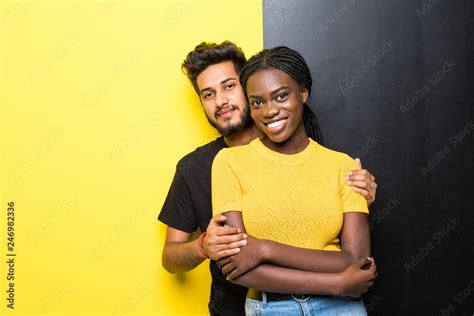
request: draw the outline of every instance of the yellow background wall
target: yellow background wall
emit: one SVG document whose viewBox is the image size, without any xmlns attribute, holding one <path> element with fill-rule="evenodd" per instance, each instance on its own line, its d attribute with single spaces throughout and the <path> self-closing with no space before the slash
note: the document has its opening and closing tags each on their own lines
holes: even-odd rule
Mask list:
<svg viewBox="0 0 474 316">
<path fill-rule="evenodd" d="M 215 138 L 217 134 L 208 124 L 193 90 L 180 70 L 180 65 L 189 50 L 203 40 L 219 42 L 228 39 L 239 44 L 249 56 L 263 48 L 261 1 L 63 1 L 2 1 L 1 46 L 1 124 L 2 142 L 1 165 L 1 211 L 0 315 L 207 315 L 210 279 L 207 262 L 193 272 L 180 277 L 170 275 L 160 267 L 165 228 L 156 219 L 169 187 L 178 159 L 195 148 Z M 8 201 L 15 201 L 15 310 L 6 309 L 6 210 Z"/>
</svg>

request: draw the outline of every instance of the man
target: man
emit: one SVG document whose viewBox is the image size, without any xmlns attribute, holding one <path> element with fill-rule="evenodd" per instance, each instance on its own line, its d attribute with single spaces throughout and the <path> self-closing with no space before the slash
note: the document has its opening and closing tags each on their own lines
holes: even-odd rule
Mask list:
<svg viewBox="0 0 474 316">
<path fill-rule="evenodd" d="M 165 245 L 163 251 L 163 266 L 171 273 L 185 272 L 193 269 L 209 257 L 212 282 L 209 308 L 211 315 L 243 315 L 247 288 L 236 285 L 227 280 L 214 261 L 236 254 L 247 242 L 247 236 L 237 228 L 224 225 L 226 217 L 221 215 L 212 218 L 211 189 L 211 171 L 213 159 L 222 148 L 248 144 L 252 140 L 263 135 L 252 122 L 247 101 L 239 81 L 238 75 L 246 60 L 242 51 L 234 44 L 226 41 L 218 45 L 214 44 L 202 43 L 189 53 L 182 66 L 199 97 L 209 123 L 219 131 L 222 136 L 187 155 L 179 161 L 173 182 L 158 219 L 168 225 Z M 369 204 L 375 200 L 376 185 L 374 177 L 366 170 L 354 170 L 348 178 L 355 190 L 366 198 Z M 203 233 L 200 238 L 191 241 L 191 234 L 199 228 Z"/>
</svg>

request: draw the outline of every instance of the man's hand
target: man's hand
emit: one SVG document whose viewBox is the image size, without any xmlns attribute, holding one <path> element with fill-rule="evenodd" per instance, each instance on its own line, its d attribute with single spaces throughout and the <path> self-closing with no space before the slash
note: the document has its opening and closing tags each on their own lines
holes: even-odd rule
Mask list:
<svg viewBox="0 0 474 316">
<path fill-rule="evenodd" d="M 203 247 L 207 255 L 213 260 L 217 261 L 220 259 L 239 253 L 241 247 L 247 245 L 247 235 L 242 233 L 240 228 L 226 226 L 223 225 L 226 219 L 225 215 L 217 214 L 211 220 L 206 231 L 206 235 L 203 241 Z"/>
<path fill-rule="evenodd" d="M 367 292 L 370 287 L 372 287 L 377 276 L 375 261 L 371 258 L 362 258 L 355 263 L 346 268 L 345 270 L 339 273 L 340 279 L 340 289 L 338 294 L 341 295 L 355 297 L 360 297 L 362 294 Z"/>
<path fill-rule="evenodd" d="M 228 275 L 226 280 L 233 280 L 256 267 L 265 260 L 265 244 L 264 240 L 258 239 L 249 235 L 247 238 L 248 243 L 246 247 L 242 247 L 239 253 L 222 259 L 217 262 L 218 266 L 220 266 L 223 273 Z"/>
<path fill-rule="evenodd" d="M 362 169 L 362 165 L 360 159 L 356 157 L 355 161 L 357 162 L 361 169 L 357 170 L 352 170 L 346 178 L 347 184 L 354 187 L 354 191 L 362 195 L 367 201 L 368 207 L 375 201 L 377 185 L 375 181 L 375 177 L 366 169 Z"/>
</svg>

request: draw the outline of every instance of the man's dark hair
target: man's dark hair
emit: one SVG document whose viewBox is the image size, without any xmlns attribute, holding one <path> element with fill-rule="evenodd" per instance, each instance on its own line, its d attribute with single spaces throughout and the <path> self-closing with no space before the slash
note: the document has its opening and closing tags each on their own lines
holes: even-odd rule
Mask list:
<svg viewBox="0 0 474 316">
<path fill-rule="evenodd" d="M 248 80 L 251 75 L 261 70 L 272 68 L 278 69 L 284 72 L 295 80 L 300 87 L 308 88 L 309 96 L 311 93 L 312 79 L 309 67 L 303 57 L 296 51 L 290 48 L 284 46 L 280 46 L 269 49 L 265 49 L 250 58 L 243 68 L 240 74 L 240 79 L 242 87 L 246 92 L 246 85 Z M 323 145 L 323 138 L 317 118 L 314 113 L 308 105 L 304 102 L 303 115 L 303 120 L 306 133 L 312 139 Z"/>
<path fill-rule="evenodd" d="M 231 61 L 233 62 L 236 73 L 239 74 L 246 61 L 243 51 L 233 43 L 227 40 L 219 44 L 203 42 L 196 46 L 193 51 L 191 51 L 183 62 L 181 68 L 183 72 L 189 79 L 193 85 L 195 90 L 199 95 L 199 90 L 197 84 L 197 78 L 200 73 L 210 66 L 216 64 L 227 61 Z"/>
</svg>

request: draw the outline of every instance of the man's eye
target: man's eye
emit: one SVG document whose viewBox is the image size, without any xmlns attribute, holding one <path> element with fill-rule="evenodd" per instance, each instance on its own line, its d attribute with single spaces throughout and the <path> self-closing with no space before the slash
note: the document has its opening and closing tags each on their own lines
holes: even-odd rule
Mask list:
<svg viewBox="0 0 474 316">
<path fill-rule="evenodd" d="M 235 87 L 235 83 L 230 84 L 226 85 L 226 89 L 233 89 L 231 88 Z"/>
<path fill-rule="evenodd" d="M 209 93 L 205 93 L 203 96 L 204 99 L 210 99 L 208 98 L 212 97 L 213 93 L 211 92 L 207 92 Z"/>
<path fill-rule="evenodd" d="M 286 93 L 279 93 L 281 94 L 277 95 L 277 101 L 281 101 L 285 100 L 285 98 L 289 95 Z"/>
</svg>

